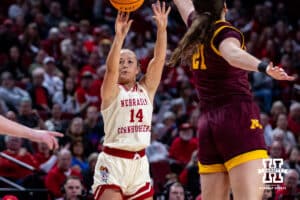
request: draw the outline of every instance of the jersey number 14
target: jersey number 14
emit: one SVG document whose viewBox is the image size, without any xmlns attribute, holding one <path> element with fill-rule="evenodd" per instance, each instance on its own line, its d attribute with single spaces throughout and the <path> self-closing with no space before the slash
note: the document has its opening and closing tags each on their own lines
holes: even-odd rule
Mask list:
<svg viewBox="0 0 300 200">
<path fill-rule="evenodd" d="M 130 111 L 130 122 L 132 123 L 136 121 L 137 120 L 138 122 L 142 122 L 143 120 L 143 111 L 144 110 L 140 109 L 135 113 L 135 111 L 136 110 L 132 109 Z"/>
</svg>

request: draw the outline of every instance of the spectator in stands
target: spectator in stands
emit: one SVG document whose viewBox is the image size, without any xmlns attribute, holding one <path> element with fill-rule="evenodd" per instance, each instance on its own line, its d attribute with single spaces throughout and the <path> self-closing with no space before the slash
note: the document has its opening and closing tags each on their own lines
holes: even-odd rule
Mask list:
<svg viewBox="0 0 300 200">
<path fill-rule="evenodd" d="M 62 115 L 62 110 L 60 105 L 58 104 L 54 104 L 52 108 L 51 116 L 52 116 L 51 118 L 45 121 L 45 126 L 46 126 L 48 130 L 61 132 L 64 133 L 68 125 L 68 120 L 64 119 Z"/>
<path fill-rule="evenodd" d="M 37 112 L 37 111 L 32 109 L 32 104 L 30 99 L 28 98 L 23 98 L 21 101 L 19 109 L 19 114 L 17 118 L 17 121 L 22 124 L 31 128 L 40 128 L 44 129 L 44 123 Z"/>
<path fill-rule="evenodd" d="M 95 50 L 97 46 L 99 41 L 100 41 L 102 37 L 101 32 L 101 28 L 99 27 L 94 27 L 92 32 L 92 36 L 91 40 L 88 40 L 83 43 L 84 47 L 85 50 L 89 53 Z"/>
<path fill-rule="evenodd" d="M 40 45 L 40 38 L 39 33 L 37 28 L 37 24 L 33 22 L 30 22 L 26 27 L 24 34 L 21 35 L 20 40 L 21 46 L 24 53 L 30 62 L 27 64 L 31 64 L 32 61 L 35 55 L 38 53 Z"/>
<path fill-rule="evenodd" d="M 94 153 L 96 152 L 90 154 L 87 160 L 88 162 L 88 170 L 87 168 L 84 172 L 83 170 L 83 178 L 85 185 L 86 188 L 88 192 L 92 194 L 91 187 L 93 183 L 93 179 L 95 167 L 97 161 L 98 155 L 98 153 Z"/>
<path fill-rule="evenodd" d="M 69 37 L 70 36 L 69 27 L 76 27 L 74 26 L 73 26 L 70 24 L 64 21 L 60 22 L 58 26 L 59 30 L 59 31 L 61 35 L 60 37 L 65 38 Z"/>
<path fill-rule="evenodd" d="M 77 35 L 77 36 L 79 40 L 83 41 L 83 42 L 92 40 L 92 36 L 89 34 L 90 28 L 90 22 L 86 19 L 82 19 L 81 21 L 80 19 L 79 26 L 79 31 Z"/>
<path fill-rule="evenodd" d="M 8 71 L 11 73 L 15 80 L 19 81 L 25 84 L 27 84 L 29 81 L 29 75 L 27 66 L 25 66 L 21 56 L 21 54 L 20 50 L 18 46 L 12 46 L 9 50 L 9 58 L 6 64 L 5 65 L 5 69 L 2 71 Z"/>
<path fill-rule="evenodd" d="M 288 128 L 294 135 L 296 139 L 296 141 L 299 141 L 300 131 L 300 103 L 298 102 L 294 102 L 290 107 L 289 112 L 290 110 L 288 117 Z"/>
<path fill-rule="evenodd" d="M 37 152 L 33 155 L 38 164 L 38 166 L 39 166 L 47 161 L 48 161 L 52 154 L 50 151 L 50 148 L 44 143 L 38 143 L 38 145 Z"/>
<path fill-rule="evenodd" d="M 285 175 L 284 180 L 283 186 L 282 188 L 277 190 L 275 196 L 275 200 L 290 199 L 298 199 L 300 194 L 300 189 L 298 188 L 297 187 L 297 183 L 299 179 L 299 175 L 296 170 L 291 169 L 291 170 L 287 171 L 289 172 Z"/>
<path fill-rule="evenodd" d="M 3 72 L 1 75 L 0 98 L 6 103 L 6 104 L 10 109 L 16 111 L 20 105 L 21 101 L 23 98 L 27 98 L 30 99 L 28 92 L 15 85 L 15 81 L 11 73 L 9 72 Z"/>
<path fill-rule="evenodd" d="M 43 66 L 43 61 L 44 59 L 47 55 L 48 54 L 44 51 L 46 50 L 40 49 L 37 53 L 33 61 L 30 65 L 29 68 L 29 72 L 32 73 L 34 69 L 38 68 L 42 68 Z"/>
<path fill-rule="evenodd" d="M 30 153 L 24 148 L 22 148 L 22 138 L 15 137 L 11 136 L 6 136 L 5 138 L 6 148 L 7 149 L 2 152 L 14 158 L 31 166 L 36 169 L 38 168 L 38 163 L 35 159 L 33 155 Z M 20 180 L 33 173 L 33 171 L 23 167 L 18 164 L 7 159 L 2 157 L 0 157 L 0 176 L 6 177 L 11 179 L 14 181 Z"/>
<path fill-rule="evenodd" d="M 297 145 L 296 144 L 296 141 L 293 133 L 288 130 L 287 127 L 287 118 L 286 114 L 279 114 L 277 120 L 276 128 L 272 131 L 272 135 L 274 138 L 274 134 L 276 134 L 278 132 L 282 132 L 283 138 L 283 143 L 285 147 L 287 153 L 293 146 Z"/>
<path fill-rule="evenodd" d="M 59 30 L 57 27 L 53 27 L 49 30 L 48 34 L 48 38 L 42 41 L 41 46 L 47 53 L 50 56 L 56 59 L 57 60 L 59 60 L 61 57 L 60 44 L 61 40 Z"/>
<path fill-rule="evenodd" d="M 181 124 L 187 121 L 188 117 L 186 111 L 186 105 L 183 98 L 175 98 L 177 99 L 173 99 L 170 101 L 171 107 L 171 111 L 175 114 L 176 118 L 176 124 Z"/>
<path fill-rule="evenodd" d="M 273 79 L 269 76 L 266 74 L 265 74 L 258 72 L 253 72 L 252 75 L 253 83 L 252 85 L 254 97 L 257 98 L 258 101 L 261 102 L 261 107 L 264 112 L 269 113 L 270 110 L 272 105 L 272 98 L 273 94 L 272 93 L 273 83 Z"/>
<path fill-rule="evenodd" d="M 92 151 L 93 146 L 91 145 L 91 141 L 88 140 L 84 131 L 84 127 L 83 120 L 81 117 L 77 117 L 73 118 L 69 125 L 68 130 L 67 128 L 66 134 L 64 138 L 61 138 L 61 143 L 63 146 L 67 144 L 72 144 L 72 142 L 77 141 L 82 141 L 84 146 L 85 154 L 85 156 L 88 156 Z"/>
<path fill-rule="evenodd" d="M 97 48 L 98 53 L 100 57 L 100 63 L 101 65 L 105 64 L 105 60 L 107 57 L 112 44 L 112 41 L 109 39 L 106 38 L 104 39 L 99 40 L 99 42 Z"/>
<path fill-rule="evenodd" d="M 68 20 L 65 16 L 64 17 L 62 13 L 61 4 L 57 1 L 52 1 L 50 5 L 49 11 L 50 11 L 48 15 L 45 18 L 45 20 L 49 27 L 58 27 L 59 23 L 62 21 L 68 21 Z"/>
<path fill-rule="evenodd" d="M 6 118 L 14 122 L 18 121 L 17 120 L 16 113 L 13 111 L 8 111 L 4 113 L 5 118 Z M 0 134 L 0 151 L 2 151 L 6 149 L 5 142 L 5 135 Z"/>
<path fill-rule="evenodd" d="M 269 122 L 269 116 L 265 113 L 260 113 L 260 120 L 261 124 L 263 127 L 264 132 L 264 136 L 265 142 L 268 148 L 271 145 L 272 141 L 272 128 L 270 123 Z"/>
<path fill-rule="evenodd" d="M 93 105 L 100 109 L 99 92 L 99 90 L 95 91 L 93 87 L 92 89 L 93 79 L 94 81 L 93 74 L 89 71 L 85 71 L 81 76 L 81 83 L 79 88 L 77 88 L 76 93 L 75 91 L 77 101 L 79 102 L 80 106 L 80 110 L 84 112 L 87 108 L 88 106 Z"/>
<path fill-rule="evenodd" d="M 32 75 L 32 85 L 30 89 L 29 88 L 29 93 L 31 97 L 32 101 L 32 107 L 44 113 L 50 113 L 50 109 L 52 106 L 52 100 L 48 91 L 46 87 L 43 86 L 44 77 L 45 75 L 45 71 L 42 69 L 44 68 L 37 68 L 33 70 Z"/>
<path fill-rule="evenodd" d="M 94 89 L 99 91 L 100 90 L 101 90 L 102 85 L 104 77 L 104 76 L 106 69 L 106 64 L 105 64 L 101 65 L 101 66 L 97 68 L 95 76 L 95 78 L 92 84 L 92 88 L 94 88 Z M 99 96 L 100 100 L 99 98 L 100 103 L 100 105 L 102 101 L 101 96 Z"/>
<path fill-rule="evenodd" d="M 167 187 L 165 198 L 167 200 L 186 200 L 185 197 L 185 190 L 183 186 L 179 182 L 175 182 L 173 183 L 172 183 L 168 186 Z"/>
<path fill-rule="evenodd" d="M 62 79 L 57 75 L 61 74 L 57 72 L 57 69 L 55 63 L 55 59 L 52 57 L 47 56 L 43 61 L 44 69 L 45 72 L 44 77 L 43 86 L 46 87 L 50 95 L 53 96 L 55 92 L 62 91 L 63 89 L 63 83 Z"/>
<path fill-rule="evenodd" d="M 63 196 L 62 191 L 61 193 L 61 188 L 67 177 L 72 175 L 76 176 L 81 177 L 81 175 L 79 171 L 71 168 L 71 153 L 68 149 L 63 149 L 59 151 L 56 166 L 53 167 L 46 176 L 45 179 L 45 185 L 46 187 L 49 191 L 52 197 L 58 198 Z"/>
<path fill-rule="evenodd" d="M 45 15 L 40 11 L 38 11 L 34 14 L 33 18 L 33 22 L 34 22 L 37 24 L 37 28 L 41 39 L 42 40 L 46 39 L 48 35 L 48 31 L 49 27 L 46 23 L 45 19 Z"/>
<path fill-rule="evenodd" d="M 286 114 L 287 112 L 285 105 L 281 102 L 283 101 L 275 101 L 272 105 L 270 113 L 271 116 L 270 121 L 273 128 L 275 128 L 276 127 L 277 119 L 280 113 L 281 114 Z"/>
<path fill-rule="evenodd" d="M 200 191 L 200 179 L 194 177 L 197 177 L 199 173 L 197 172 L 199 171 L 198 164 L 198 160 L 197 155 L 198 151 L 197 150 L 193 152 L 191 158 L 189 162 L 185 167 L 181 173 L 179 177 L 179 181 L 186 187 L 184 188 L 191 192 L 191 195 L 195 198 L 199 195 Z"/>
<path fill-rule="evenodd" d="M 279 82 L 276 88 L 277 92 L 279 93 L 279 97 L 285 105 L 288 105 L 290 103 L 293 86 L 293 83 L 289 83 L 285 81 L 281 82 Z M 292 64 L 292 56 L 288 54 L 284 54 L 281 56 L 281 60 L 279 66 L 296 78 L 299 76 L 295 74 L 295 69 Z M 296 79 L 295 81 L 297 81 Z"/>
<path fill-rule="evenodd" d="M 282 142 L 276 140 L 272 142 L 269 148 L 269 154 L 270 158 L 285 158 L 286 153 Z"/>
<path fill-rule="evenodd" d="M 82 182 L 81 183 L 81 179 L 75 176 L 70 176 L 68 177 L 67 177 L 62 187 L 62 191 L 63 197 L 56 199 L 57 200 L 79 200 L 83 199 L 84 195 L 84 186 Z"/>
<path fill-rule="evenodd" d="M 72 161 L 71 163 L 72 167 L 79 167 L 80 171 L 86 171 L 88 168 L 88 163 L 85 158 L 84 149 L 82 141 L 78 140 L 79 141 L 74 141 L 71 143 L 71 147 L 70 147 L 72 155 Z"/>
<path fill-rule="evenodd" d="M 192 126 L 188 123 L 184 123 L 180 126 L 179 131 L 179 136 L 176 137 L 172 143 L 169 150 L 169 154 L 170 158 L 174 159 L 178 164 L 183 166 L 183 167 L 189 162 L 193 152 L 197 150 L 198 144 L 198 140 L 194 135 L 194 130 Z"/>
<path fill-rule="evenodd" d="M 84 127 L 85 137 L 91 142 L 92 146 L 92 151 L 96 152 L 100 141 L 104 135 L 104 126 L 102 117 L 101 117 L 97 107 L 93 106 L 89 106 L 87 109 L 86 116 L 84 120 Z"/>
<path fill-rule="evenodd" d="M 61 41 L 60 46 L 62 54 L 64 57 L 68 57 L 72 56 L 73 53 L 78 40 L 77 37 L 77 33 L 78 31 L 76 26 L 72 25 L 68 27 L 68 30 L 69 36 L 66 36 L 64 40 Z"/>
<path fill-rule="evenodd" d="M 88 71 L 92 73 L 94 75 L 96 74 L 96 70 L 100 67 L 100 59 L 99 54 L 96 48 L 95 50 L 94 50 L 89 54 L 88 63 L 83 66 L 80 71 L 81 76 L 84 72 Z"/>
<path fill-rule="evenodd" d="M 7 53 L 7 50 L 11 48 L 13 46 L 15 46 L 19 44 L 18 36 L 16 32 L 14 30 L 14 22 L 10 19 L 5 19 L 1 25 L 0 40 L 1 45 L 0 50 L 0 51 L 3 55 L 4 52 Z M 7 61 L 8 54 L 7 56 L 2 57 L 6 59 L 4 59 L 0 61 L 2 65 Z M 3 69 L 1 65 L 1 73 Z"/>
<path fill-rule="evenodd" d="M 73 79 L 71 77 L 67 77 L 64 82 L 64 86 L 62 91 L 57 91 L 55 92 L 52 100 L 53 102 L 58 104 L 61 106 L 62 112 L 69 114 L 75 115 L 79 113 L 80 113 L 80 108 L 79 103 L 75 97 L 75 83 Z"/>
<path fill-rule="evenodd" d="M 14 195 L 8 195 L 10 194 L 3 196 L 2 200 L 19 200 L 19 198 L 18 198 Z"/>
<path fill-rule="evenodd" d="M 168 158 L 168 155 L 169 153 L 166 145 L 162 143 L 158 140 L 159 138 L 159 133 L 160 129 L 159 125 L 154 125 L 151 130 L 151 141 L 150 145 L 146 148 L 146 154 L 150 163 L 156 162 L 169 159 Z"/>
<path fill-rule="evenodd" d="M 273 192 L 271 187 L 270 185 L 268 189 L 268 185 L 266 183 L 266 188 L 264 188 L 264 190 L 262 200 L 272 200 L 273 198 Z"/>
<path fill-rule="evenodd" d="M 161 139 L 160 137 L 161 142 L 169 146 L 177 135 L 177 131 L 176 118 L 175 114 L 171 111 L 165 111 L 167 112 L 163 113 L 163 121 L 162 121 L 164 126 L 163 131 L 164 132 L 159 134 L 161 134 Z"/>
<path fill-rule="evenodd" d="M 288 169 L 292 169 L 296 170 L 299 175 L 300 173 L 300 167 L 299 163 L 300 159 L 299 160 L 300 156 L 299 148 L 296 146 L 292 148 L 289 153 L 288 158 L 289 159 L 286 159 L 284 163 L 283 168 Z"/>
</svg>

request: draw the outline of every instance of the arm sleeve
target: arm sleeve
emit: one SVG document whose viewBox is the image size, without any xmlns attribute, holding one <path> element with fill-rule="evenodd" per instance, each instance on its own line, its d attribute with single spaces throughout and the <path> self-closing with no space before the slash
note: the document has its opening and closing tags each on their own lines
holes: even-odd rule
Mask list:
<svg viewBox="0 0 300 200">
<path fill-rule="evenodd" d="M 235 28 L 231 26 L 222 26 L 216 30 L 212 39 L 213 44 L 218 50 L 219 48 L 219 46 L 224 39 L 231 38 L 231 37 L 235 38 L 240 41 L 241 47 L 245 46 L 244 45 L 244 39 L 242 33 L 240 32 Z"/>
</svg>

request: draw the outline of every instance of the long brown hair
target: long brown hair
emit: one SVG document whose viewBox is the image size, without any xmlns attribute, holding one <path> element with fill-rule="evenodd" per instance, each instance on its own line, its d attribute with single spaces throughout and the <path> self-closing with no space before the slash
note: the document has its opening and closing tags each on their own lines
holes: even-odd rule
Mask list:
<svg viewBox="0 0 300 200">
<path fill-rule="evenodd" d="M 177 65 L 180 60 L 184 61 L 188 59 L 195 51 L 197 44 L 205 44 L 209 41 L 212 36 L 212 33 L 214 22 L 220 19 L 221 13 L 224 7 L 225 0 L 193 0 L 193 4 L 195 9 L 195 17 L 190 27 L 183 37 L 180 41 L 177 47 L 173 52 L 170 58 L 168 65 L 173 66 Z"/>
</svg>

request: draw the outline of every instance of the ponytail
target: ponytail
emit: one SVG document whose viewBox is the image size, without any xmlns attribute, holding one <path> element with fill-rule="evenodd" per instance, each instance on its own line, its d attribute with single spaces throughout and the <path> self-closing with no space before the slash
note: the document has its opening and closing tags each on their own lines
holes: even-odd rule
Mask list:
<svg viewBox="0 0 300 200">
<path fill-rule="evenodd" d="M 197 47 L 198 44 L 206 44 L 211 35 L 212 29 L 212 25 L 214 20 L 210 12 L 204 12 L 202 13 L 197 15 L 195 19 L 193 21 L 190 27 L 183 37 L 180 41 L 177 47 L 173 52 L 168 63 L 169 66 L 176 66 L 181 61 L 187 61 L 190 57 L 195 51 Z"/>
</svg>

